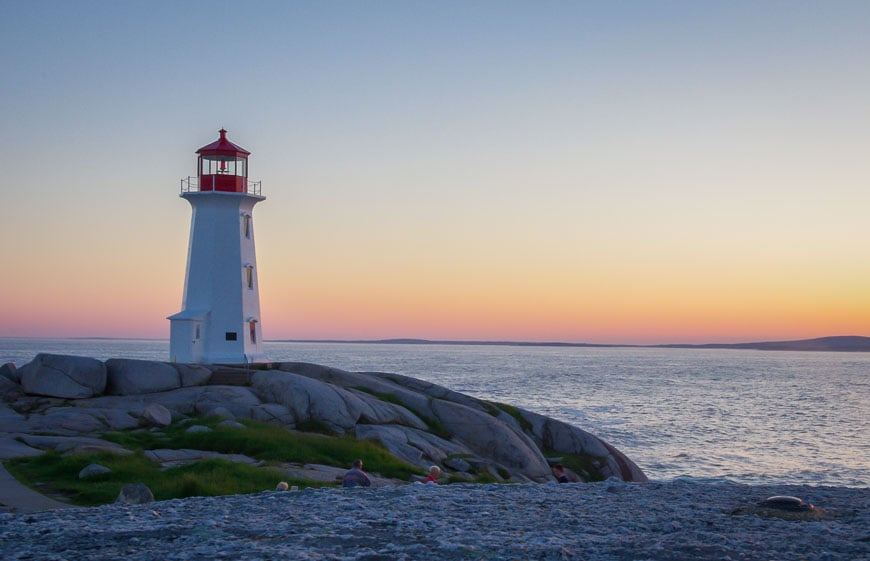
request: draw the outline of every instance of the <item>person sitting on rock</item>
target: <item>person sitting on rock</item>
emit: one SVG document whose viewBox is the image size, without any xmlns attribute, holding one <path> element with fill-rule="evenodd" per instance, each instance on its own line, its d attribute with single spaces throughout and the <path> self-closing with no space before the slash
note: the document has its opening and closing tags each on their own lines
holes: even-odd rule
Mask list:
<svg viewBox="0 0 870 561">
<path fill-rule="evenodd" d="M 438 479 L 441 473 L 441 469 L 437 466 L 431 466 L 428 474 L 423 483 L 429 484 L 429 483 L 438 485 Z"/>
<path fill-rule="evenodd" d="M 561 464 L 555 464 L 551 469 L 552 472 L 558 483 L 569 483 L 570 481 L 567 475 L 566 475 L 564 466 Z"/>
<path fill-rule="evenodd" d="M 353 462 L 353 467 L 344 474 L 342 481 L 342 487 L 350 488 L 355 487 L 368 487 L 372 484 L 366 473 L 362 470 L 363 464 L 362 459 L 358 459 Z"/>
</svg>

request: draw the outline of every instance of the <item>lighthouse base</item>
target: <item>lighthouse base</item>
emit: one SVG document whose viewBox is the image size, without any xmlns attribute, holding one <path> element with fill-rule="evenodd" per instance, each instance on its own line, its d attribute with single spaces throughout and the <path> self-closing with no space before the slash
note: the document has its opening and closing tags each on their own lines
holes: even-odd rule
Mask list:
<svg viewBox="0 0 870 561">
<path fill-rule="evenodd" d="M 262 342 L 253 342 L 245 339 L 245 334 L 236 332 L 232 333 L 217 332 L 210 322 L 210 313 L 199 311 L 183 311 L 168 318 L 170 322 L 170 360 L 175 363 L 188 364 L 248 365 L 271 362 L 262 350 Z M 231 333 L 234 337 L 228 337 Z"/>
</svg>

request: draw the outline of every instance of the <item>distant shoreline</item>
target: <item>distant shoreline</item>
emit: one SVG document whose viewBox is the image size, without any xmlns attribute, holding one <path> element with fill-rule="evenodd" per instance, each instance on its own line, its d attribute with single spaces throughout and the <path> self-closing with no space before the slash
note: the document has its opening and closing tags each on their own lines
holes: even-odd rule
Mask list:
<svg viewBox="0 0 870 561">
<path fill-rule="evenodd" d="M 436 340 L 409 338 L 375 339 L 370 340 L 356 339 L 266 339 L 266 343 L 309 343 L 427 345 L 540 347 L 583 348 L 638 348 L 681 349 L 715 349 L 783 351 L 830 352 L 870 352 L 870 337 L 860 336 L 831 336 L 804 340 L 730 343 L 682 344 L 662 344 L 648 345 L 632 344 L 578 343 L 551 341 L 547 342 L 459 340 Z M 5 336 L 0 339 L 16 339 L 29 340 L 52 339 L 78 341 L 85 340 L 130 341 L 167 341 L 169 339 L 140 337 L 108 337 L 102 336 L 68 337 L 27 337 Z"/>
<path fill-rule="evenodd" d="M 377 344 L 455 345 L 478 346 L 556 347 L 577 348 L 668 348 L 691 349 L 724 349 L 747 350 L 837 352 L 870 352 L 870 337 L 856 336 L 833 336 L 805 340 L 722 344 L 717 343 L 699 344 L 669 344 L 647 345 L 552 342 L 494 341 L 435 340 L 404 338 L 372 340 L 306 339 L 290 339 L 268 340 L 266 342 L 307 343 Z"/>
</svg>

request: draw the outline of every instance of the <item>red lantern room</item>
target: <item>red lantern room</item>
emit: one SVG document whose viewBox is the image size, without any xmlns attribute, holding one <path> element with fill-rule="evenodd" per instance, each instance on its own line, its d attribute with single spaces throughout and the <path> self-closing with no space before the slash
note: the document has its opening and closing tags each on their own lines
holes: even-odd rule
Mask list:
<svg viewBox="0 0 870 561">
<path fill-rule="evenodd" d="M 199 149 L 196 153 L 199 154 L 198 171 L 200 191 L 216 191 L 248 193 L 247 171 L 247 158 L 251 153 L 226 139 L 226 130 L 220 129 L 220 138 L 216 141 Z"/>
</svg>

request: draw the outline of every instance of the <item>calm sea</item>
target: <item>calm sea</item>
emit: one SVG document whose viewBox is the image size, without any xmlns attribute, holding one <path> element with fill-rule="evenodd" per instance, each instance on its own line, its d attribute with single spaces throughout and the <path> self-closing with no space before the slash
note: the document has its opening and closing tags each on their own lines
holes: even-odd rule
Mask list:
<svg viewBox="0 0 870 561">
<path fill-rule="evenodd" d="M 667 481 L 678 478 L 749 483 L 786 483 L 867 487 L 870 483 L 870 353 L 829 353 L 723 350 L 375 344 L 308 343 L 273 343 L 264 345 L 272 361 L 308 361 L 354 371 L 393 372 L 427 380 L 476 397 L 508 403 L 566 421 L 607 440 L 639 464 L 651 479 Z M 40 352 L 83 355 L 103 359 L 114 357 L 168 360 L 168 341 L 77 339 L 0 339 L 0 361 L 23 365 Z"/>
</svg>

